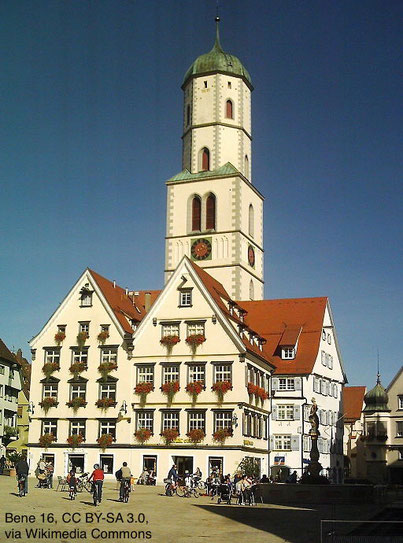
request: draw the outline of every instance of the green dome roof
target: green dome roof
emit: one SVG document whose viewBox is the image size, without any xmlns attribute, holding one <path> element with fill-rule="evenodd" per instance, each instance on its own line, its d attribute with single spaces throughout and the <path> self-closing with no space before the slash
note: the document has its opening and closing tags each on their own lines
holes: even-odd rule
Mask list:
<svg viewBox="0 0 403 543">
<path fill-rule="evenodd" d="M 239 59 L 235 56 L 224 52 L 221 46 L 219 38 L 219 30 L 218 26 L 219 20 L 217 16 L 216 21 L 216 38 L 215 43 L 210 52 L 202 55 L 197 58 L 186 72 L 184 79 L 183 84 L 192 76 L 214 72 L 223 72 L 228 74 L 243 77 L 251 86 L 252 84 L 251 77 Z"/>
<path fill-rule="evenodd" d="M 381 384 L 380 380 L 380 376 L 378 373 L 377 383 L 374 388 L 369 391 L 364 397 L 365 407 L 363 411 L 366 412 L 390 411 L 388 404 L 388 395 L 385 390 Z"/>
</svg>

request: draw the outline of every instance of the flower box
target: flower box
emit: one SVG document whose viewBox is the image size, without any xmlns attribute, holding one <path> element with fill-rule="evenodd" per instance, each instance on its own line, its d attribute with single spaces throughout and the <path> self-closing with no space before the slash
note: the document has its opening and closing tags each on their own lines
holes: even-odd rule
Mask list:
<svg viewBox="0 0 403 543">
<path fill-rule="evenodd" d="M 70 367 L 69 369 L 70 373 L 74 375 L 76 377 L 81 373 L 87 369 L 87 366 L 85 362 L 74 362 Z"/>
<path fill-rule="evenodd" d="M 217 394 L 219 402 L 221 403 L 223 401 L 223 397 L 228 391 L 232 389 L 232 385 L 230 381 L 217 381 L 217 382 L 213 384 L 212 389 Z"/>
<path fill-rule="evenodd" d="M 56 407 L 58 404 L 57 399 L 54 397 L 45 397 L 39 404 L 45 411 L 46 412 L 52 407 Z"/>
<path fill-rule="evenodd" d="M 46 434 L 41 435 L 39 439 L 39 445 L 43 448 L 47 449 L 55 440 L 55 436 L 53 434 L 49 433 L 44 433 Z"/>
<path fill-rule="evenodd" d="M 66 404 L 68 407 L 72 407 L 74 411 L 78 410 L 78 408 L 83 407 L 84 407 L 88 404 L 87 403 L 84 397 L 79 397 L 81 396 L 77 397 L 76 397 L 67 402 Z"/>
<path fill-rule="evenodd" d="M 165 346 L 173 346 L 180 342 L 180 340 L 179 336 L 175 335 L 171 335 L 173 336 L 165 336 L 160 339 L 160 343 Z"/>
<path fill-rule="evenodd" d="M 187 435 L 192 443 L 196 444 L 199 443 L 204 440 L 205 436 L 205 432 L 201 429 L 193 429 L 188 432 Z"/>
<path fill-rule="evenodd" d="M 162 431 L 161 435 L 167 445 L 171 443 L 177 439 L 179 435 L 178 429 L 174 428 L 170 428 L 172 429 L 166 429 Z"/>
<path fill-rule="evenodd" d="M 112 444 L 114 440 L 113 436 L 110 434 L 102 434 L 97 440 L 97 442 L 102 450 L 104 450 Z"/>
<path fill-rule="evenodd" d="M 226 439 L 232 435 L 232 431 L 231 430 L 227 428 L 223 428 L 216 431 L 213 435 L 213 441 L 221 444 L 222 445 L 225 443 Z"/>
<path fill-rule="evenodd" d="M 54 337 L 55 341 L 58 346 L 63 342 L 66 337 L 66 334 L 63 332 L 60 331 L 56 333 Z"/>
<path fill-rule="evenodd" d="M 101 363 L 98 367 L 98 371 L 102 376 L 102 377 L 105 381 L 107 377 L 110 372 L 117 369 L 118 365 L 114 362 L 103 362 L 105 363 Z"/>
<path fill-rule="evenodd" d="M 191 395 L 194 402 L 195 402 L 199 394 L 203 391 L 204 385 L 205 384 L 201 381 L 197 381 L 189 383 L 188 383 L 186 387 L 186 392 Z"/>
<path fill-rule="evenodd" d="M 151 437 L 152 436 L 152 432 L 148 429 L 144 428 L 140 428 L 134 434 L 136 439 L 139 443 L 143 444 L 148 441 Z"/>
<path fill-rule="evenodd" d="M 60 369 L 59 364 L 58 364 L 54 362 L 46 362 L 42 368 L 42 371 L 46 377 L 47 378 L 48 378 L 56 371 Z"/>
<path fill-rule="evenodd" d="M 83 331 L 81 332 L 79 332 L 77 336 L 77 345 L 80 347 L 84 346 L 85 343 L 88 338 L 89 337 L 87 332 Z"/>
<path fill-rule="evenodd" d="M 116 405 L 115 399 L 106 397 L 107 398 L 101 398 L 96 401 L 96 406 L 103 409 L 107 409 L 108 408 Z"/>
<path fill-rule="evenodd" d="M 254 395 L 257 399 L 259 398 L 263 401 L 267 399 L 268 399 L 268 395 L 264 388 L 258 386 L 253 384 L 254 383 L 248 383 L 248 392 L 250 395 Z"/>
<path fill-rule="evenodd" d="M 193 352 L 195 352 L 198 346 L 205 342 L 206 340 L 205 336 L 201 334 L 191 334 L 193 335 L 189 335 L 186 339 L 186 343 L 191 347 Z"/>
<path fill-rule="evenodd" d="M 103 330 L 98 334 L 97 338 L 100 344 L 104 345 L 104 344 L 109 337 L 109 332 L 105 330 Z"/>
<path fill-rule="evenodd" d="M 70 446 L 73 449 L 77 448 L 83 441 L 84 439 L 82 435 L 80 434 L 72 434 L 74 435 L 70 435 L 67 439 L 67 442 Z"/>
<path fill-rule="evenodd" d="M 179 383 L 178 381 L 174 381 L 172 382 L 168 382 L 163 384 L 161 387 L 162 392 L 167 396 L 169 404 L 170 403 L 171 403 L 174 396 L 179 390 L 180 388 Z"/>
<path fill-rule="evenodd" d="M 259 387 L 255 385 L 254 384 L 249 382 L 247 386 L 248 392 L 250 395 L 254 395 L 257 396 L 257 392 Z"/>
<path fill-rule="evenodd" d="M 135 393 L 141 395 L 143 394 L 146 395 L 152 391 L 154 387 L 153 388 L 153 383 L 149 382 L 145 382 L 141 383 L 138 383 L 135 388 Z"/>
</svg>

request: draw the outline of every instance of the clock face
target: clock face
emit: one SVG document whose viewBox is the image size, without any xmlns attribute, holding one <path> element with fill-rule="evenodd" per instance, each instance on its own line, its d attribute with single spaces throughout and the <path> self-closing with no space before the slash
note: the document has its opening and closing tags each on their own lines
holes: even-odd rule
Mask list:
<svg viewBox="0 0 403 543">
<path fill-rule="evenodd" d="M 204 260 L 208 258 L 211 254 L 211 243 L 208 239 L 202 238 L 204 239 L 198 239 L 193 242 L 191 248 L 191 254 L 194 260 Z"/>
<path fill-rule="evenodd" d="M 250 266 L 253 267 L 255 266 L 255 255 L 254 248 L 250 245 L 249 244 L 248 251 L 248 261 Z"/>
</svg>

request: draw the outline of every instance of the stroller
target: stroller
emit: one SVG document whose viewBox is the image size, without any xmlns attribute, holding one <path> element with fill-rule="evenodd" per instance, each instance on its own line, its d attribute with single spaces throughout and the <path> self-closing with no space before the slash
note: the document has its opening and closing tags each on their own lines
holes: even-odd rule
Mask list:
<svg viewBox="0 0 403 543">
<path fill-rule="evenodd" d="M 217 502 L 219 505 L 221 502 L 225 502 L 229 505 L 231 505 L 232 489 L 232 485 L 227 483 L 223 483 L 219 485 L 217 492 L 218 497 Z"/>
</svg>

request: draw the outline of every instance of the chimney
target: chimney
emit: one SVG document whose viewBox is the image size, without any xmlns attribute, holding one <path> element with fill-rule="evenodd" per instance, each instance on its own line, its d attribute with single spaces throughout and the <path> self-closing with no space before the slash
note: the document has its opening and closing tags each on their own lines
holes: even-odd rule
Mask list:
<svg viewBox="0 0 403 543">
<path fill-rule="evenodd" d="M 151 306 L 151 293 L 149 292 L 145 292 L 145 301 L 144 303 L 145 311 L 147 314 Z"/>
</svg>

